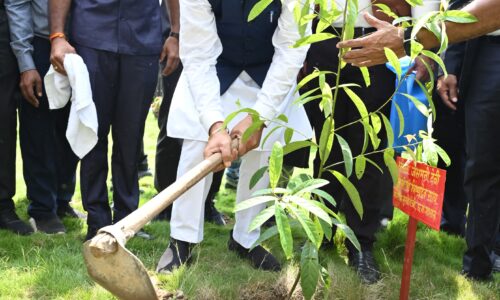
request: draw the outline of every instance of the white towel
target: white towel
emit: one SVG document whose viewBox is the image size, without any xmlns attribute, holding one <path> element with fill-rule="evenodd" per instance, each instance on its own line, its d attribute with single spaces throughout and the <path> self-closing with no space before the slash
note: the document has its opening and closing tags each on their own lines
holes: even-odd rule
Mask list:
<svg viewBox="0 0 500 300">
<path fill-rule="evenodd" d="M 65 54 L 64 67 L 68 76 L 65 76 L 55 71 L 52 65 L 44 78 L 44 81 L 50 109 L 59 109 L 65 107 L 71 98 L 71 105 L 66 134 L 67 139 L 73 151 L 79 158 L 83 158 L 87 154 L 94 148 L 98 140 L 98 124 L 96 108 L 92 98 L 92 94 L 88 70 L 81 57 L 75 54 Z"/>
</svg>

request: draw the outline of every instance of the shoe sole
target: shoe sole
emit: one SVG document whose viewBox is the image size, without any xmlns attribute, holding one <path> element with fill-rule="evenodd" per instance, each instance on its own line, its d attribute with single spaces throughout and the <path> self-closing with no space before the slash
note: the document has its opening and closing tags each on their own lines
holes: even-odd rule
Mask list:
<svg viewBox="0 0 500 300">
<path fill-rule="evenodd" d="M 35 222 L 34 218 L 30 218 L 29 221 L 29 223 L 32 228 L 34 232 L 41 232 L 47 234 L 63 234 L 67 233 L 65 231 L 61 231 L 52 233 L 46 233 L 48 232 L 38 230 L 37 226 L 36 225 L 36 220 Z"/>
</svg>

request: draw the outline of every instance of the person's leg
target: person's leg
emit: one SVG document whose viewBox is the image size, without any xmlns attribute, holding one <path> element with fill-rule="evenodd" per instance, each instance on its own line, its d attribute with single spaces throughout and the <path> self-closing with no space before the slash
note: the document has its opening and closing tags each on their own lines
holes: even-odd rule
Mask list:
<svg viewBox="0 0 500 300">
<path fill-rule="evenodd" d="M 120 55 L 118 93 L 113 111 L 112 128 L 113 143 L 112 164 L 112 170 L 114 214 L 113 220 L 114 224 L 138 208 L 139 201 L 139 193 L 137 160 L 139 156 L 145 122 L 154 93 L 158 68 L 158 56 Z"/>
<path fill-rule="evenodd" d="M 464 186 L 465 192 L 469 205 L 466 234 L 467 248 L 463 260 L 463 269 L 466 275 L 478 279 L 486 279 L 490 276 L 493 264 L 491 256 L 499 229 L 500 221 L 500 150 L 500 140 L 494 138 L 500 131 L 500 76 L 499 68 L 500 64 L 500 43 L 489 42 L 488 36 L 480 39 L 473 72 L 476 76 L 472 80 L 465 101 L 466 147 L 466 160 Z"/>
<path fill-rule="evenodd" d="M 16 111 L 18 102 L 20 96 L 18 88 L 19 76 L 16 59 L 11 50 L 9 38 L 9 32 L 7 20 L 3 7 L 0 7 L 0 112 L 0 215 L 0 228 L 7 229 L 19 234 L 28 234 L 32 232 L 31 228 L 20 220 L 15 211 L 15 206 L 13 200 L 16 185 L 15 178 L 16 151 L 17 119 Z"/>
<path fill-rule="evenodd" d="M 207 197 L 205 201 L 205 220 L 214 224 L 222 226 L 226 224 L 224 219 L 222 215 L 215 207 L 215 196 L 219 191 L 224 173 L 224 169 L 216 173 L 213 173 L 213 180 L 208 193 Z"/>
<path fill-rule="evenodd" d="M 86 239 L 92 238 L 95 234 L 97 230 L 112 223 L 111 211 L 108 199 L 108 191 L 106 182 L 108 173 L 108 136 L 117 94 L 119 59 L 117 54 L 98 50 L 78 45 L 76 46 L 77 53 L 81 56 L 87 67 L 93 94 L 93 100 L 96 107 L 99 127 L 98 130 L 98 143 L 81 161 L 80 179 L 82 199 L 82 203 L 88 214 L 87 220 L 88 228 Z"/>
<path fill-rule="evenodd" d="M 179 161 L 182 145 L 182 140 L 169 137 L 167 134 L 167 124 L 170 105 L 179 77 L 182 71 L 181 66 L 169 76 L 162 77 L 163 89 L 163 99 L 159 109 L 158 125 L 160 130 L 157 140 L 155 163 L 155 176 L 154 181 L 156 190 L 159 192 L 166 188 L 176 180 L 177 172 L 177 165 Z M 157 217 L 161 220 L 170 220 L 172 208 L 172 206 L 169 206 Z"/>
</svg>

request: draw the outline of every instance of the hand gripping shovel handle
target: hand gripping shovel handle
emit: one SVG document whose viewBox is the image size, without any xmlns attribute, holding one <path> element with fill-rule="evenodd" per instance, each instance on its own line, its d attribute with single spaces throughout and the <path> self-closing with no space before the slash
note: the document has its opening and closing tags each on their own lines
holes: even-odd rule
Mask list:
<svg viewBox="0 0 500 300">
<path fill-rule="evenodd" d="M 167 207 L 173 203 L 177 198 L 211 172 L 222 163 L 222 157 L 220 153 L 215 153 L 203 161 L 179 178 L 172 184 L 139 208 L 112 226 L 112 231 L 121 231 L 125 238 L 125 242 L 135 235 L 139 230 Z M 107 233 L 100 233 L 91 240 L 90 247 L 92 254 L 97 257 L 116 252 L 117 247 L 117 241 L 115 237 Z M 232 148 L 238 148 L 238 138 L 232 140 Z"/>
</svg>

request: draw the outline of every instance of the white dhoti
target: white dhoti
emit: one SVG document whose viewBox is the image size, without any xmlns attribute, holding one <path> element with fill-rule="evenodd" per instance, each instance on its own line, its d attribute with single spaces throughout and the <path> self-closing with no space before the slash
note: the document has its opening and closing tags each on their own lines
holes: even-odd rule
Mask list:
<svg viewBox="0 0 500 300">
<path fill-rule="evenodd" d="M 172 137 L 184 139 L 177 174 L 178 178 L 198 164 L 204 159 L 203 152 L 208 137 L 199 120 L 197 111 L 185 78 L 181 74 L 174 96 L 170 110 L 167 127 L 168 135 Z M 199 182 L 174 202 L 171 220 L 171 238 L 191 243 L 199 243 L 203 240 L 204 205 L 212 180 L 212 173 Z M 266 173 L 253 189 L 249 189 L 249 182 L 254 173 L 260 168 L 268 164 L 269 153 L 275 141 L 283 141 L 284 129 L 280 129 L 272 133 L 266 144 L 246 154 L 242 159 L 236 197 L 236 203 L 249 199 L 253 192 L 268 187 L 269 180 Z M 244 71 L 221 97 L 225 116 L 241 108 L 253 107 L 260 88 Z M 277 112 L 285 114 L 288 118 L 287 126 L 294 128 L 297 132 L 292 136 L 292 141 L 311 139 L 312 135 L 312 130 L 305 111 L 301 106 L 293 105 L 293 100 L 297 98 L 292 89 Z M 248 227 L 257 214 L 265 207 L 265 203 L 236 213 L 236 221 L 232 237 L 241 245 L 246 248 L 250 248 L 260 235 L 260 229 L 248 232 Z M 277 125 L 271 123 L 263 130 L 262 139 Z M 229 129 L 240 121 L 247 113 L 242 113 L 229 124 Z"/>
</svg>

